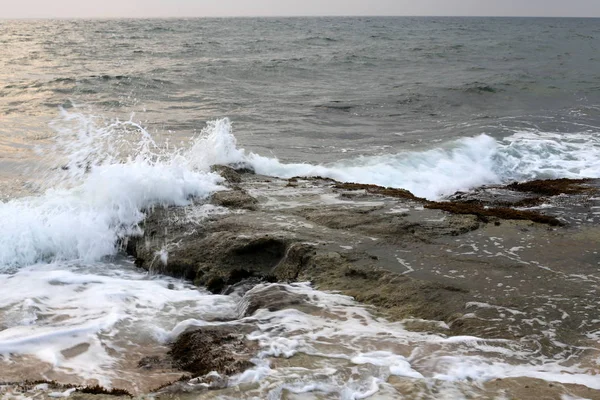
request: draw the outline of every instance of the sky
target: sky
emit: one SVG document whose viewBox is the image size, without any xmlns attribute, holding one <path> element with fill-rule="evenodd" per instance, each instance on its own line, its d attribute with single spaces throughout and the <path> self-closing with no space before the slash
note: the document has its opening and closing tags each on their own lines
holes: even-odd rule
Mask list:
<svg viewBox="0 0 600 400">
<path fill-rule="evenodd" d="M 387 15 L 458 16 L 530 16 L 571 17 L 575 16 L 600 17 L 600 0 L 1 0 L 0 15 L 1 19 L 22 18 L 97 18 L 182 17 L 241 16 L 280 16 Z"/>
</svg>

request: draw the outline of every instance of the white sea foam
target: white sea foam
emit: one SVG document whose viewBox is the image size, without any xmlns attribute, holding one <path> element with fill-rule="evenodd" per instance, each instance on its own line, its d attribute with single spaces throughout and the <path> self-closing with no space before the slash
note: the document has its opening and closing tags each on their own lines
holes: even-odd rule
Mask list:
<svg viewBox="0 0 600 400">
<path fill-rule="evenodd" d="M 185 155 L 197 167 L 204 168 L 214 163 L 242 164 L 252 166 L 257 173 L 284 178 L 299 176 L 323 176 L 342 181 L 372 184 L 408 189 L 418 196 L 434 199 L 486 184 L 495 184 L 513 180 L 567 177 L 571 178 L 590 177 L 600 177 L 600 133 L 586 132 L 578 134 L 563 134 L 528 131 L 517 132 L 501 141 L 484 134 L 447 143 L 437 148 L 419 152 L 402 151 L 398 153 L 364 157 L 321 165 L 301 163 L 284 163 L 275 158 L 269 158 L 238 148 L 229 120 L 223 119 L 209 124 L 200 137 Z"/>
<path fill-rule="evenodd" d="M 93 261 L 116 252 L 116 243 L 119 238 L 138 232 L 138 225 L 144 218 L 144 209 L 155 206 L 180 205 L 188 204 L 191 197 L 202 198 L 221 188 L 219 184 L 223 179 L 216 174 L 195 170 L 177 152 L 160 157 L 150 151 L 152 141 L 142 128 L 133 124 L 142 139 L 124 156 L 116 138 L 122 136 L 124 127 L 129 128 L 132 123 L 113 123 L 107 126 L 96 126 L 92 120 L 76 115 L 65 114 L 66 121 L 75 125 L 68 128 L 62 126 L 59 130 L 56 160 L 64 163 L 63 168 L 47 179 L 53 184 L 42 196 L 22 198 L 0 203 L 0 220 L 2 224 L 2 233 L 0 237 L 0 269 L 12 266 L 28 265 L 43 260 L 80 260 L 86 262 Z"/>
<path fill-rule="evenodd" d="M 97 263 L 82 265 L 72 263 L 42 264 L 20 268 L 12 274 L 0 274 L 0 372 L 14 356 L 31 355 L 50 365 L 53 373 L 62 372 L 75 375 L 87 380 L 96 379 L 107 386 L 122 373 L 118 364 L 128 352 L 134 351 L 144 343 L 150 343 L 152 348 L 169 339 L 163 332 L 172 330 L 181 319 L 188 319 L 194 316 L 207 320 L 236 317 L 236 297 L 214 295 L 178 280 L 159 276 L 153 277 L 135 269 L 131 263 L 124 261 L 118 264 Z M 86 350 L 74 356 L 67 356 L 65 350 L 84 345 Z"/>
<path fill-rule="evenodd" d="M 425 383 L 429 386 L 460 385 L 475 385 L 498 378 L 527 377 L 579 384 L 598 389 L 598 382 L 589 371 L 569 361 L 547 359 L 515 342 L 507 340 L 486 340 L 469 336 L 448 338 L 441 335 L 407 331 L 401 323 L 393 323 L 376 317 L 349 297 L 315 290 L 308 284 L 265 284 L 254 287 L 247 295 L 257 295 L 272 288 L 288 291 L 299 295 L 321 311 L 308 313 L 292 308 L 274 311 L 259 309 L 251 316 L 236 320 L 246 297 L 213 295 L 177 280 L 159 276 L 151 277 L 136 270 L 129 262 L 118 264 L 40 264 L 19 269 L 13 274 L 0 274 L 0 319 L 4 324 L 0 333 L 0 368 L 9 365 L 12 358 L 22 355 L 31 355 L 51 366 L 47 376 L 65 373 L 89 380 L 94 379 L 109 388 L 116 378 L 142 382 L 147 372 L 123 368 L 124 358 L 133 356 L 136 362 L 143 354 L 138 348 L 154 348 L 174 339 L 188 327 L 239 323 L 256 328 L 247 338 L 258 341 L 259 349 L 252 362 L 256 365 L 229 380 L 230 387 L 254 383 L 247 395 L 262 398 L 280 398 L 283 393 L 327 394 L 347 399 L 366 398 L 376 393 L 389 393 L 384 398 L 397 398 L 399 394 L 386 382 L 393 376 Z M 68 349 L 85 344 L 80 354 L 68 355 Z"/>
<path fill-rule="evenodd" d="M 239 149 L 228 119 L 211 122 L 187 150 L 160 151 L 144 129 L 131 121 L 103 124 L 81 115 L 65 113 L 62 121 L 55 124 L 58 134 L 55 158 L 66 168 L 56 170 L 48 178 L 49 186 L 43 195 L 0 203 L 0 219 L 4 225 L 0 241 L 0 359 L 7 363 L 14 356 L 32 355 L 52 366 L 56 372 L 70 373 L 108 385 L 120 372 L 115 367 L 122 349 L 145 342 L 161 345 L 189 327 L 210 324 L 213 318 L 237 317 L 239 309 L 236 296 L 213 296 L 170 278 L 146 276 L 129 265 L 96 264 L 103 256 L 115 254 L 117 239 L 137 231 L 146 207 L 187 204 L 192 196 L 201 198 L 222 189 L 220 176 L 207 172 L 212 164 L 246 164 L 262 174 L 284 177 L 315 174 L 341 180 L 406 188 L 423 197 L 434 198 L 483 184 L 539 177 L 600 177 L 600 144 L 597 133 L 564 136 L 537 132 L 519 132 L 498 142 L 487 135 L 462 139 L 431 150 L 361 158 L 326 165 L 288 164 Z M 284 287 L 307 298 L 323 311 L 314 315 L 291 309 L 276 311 L 260 310 L 242 321 L 258 327 L 250 336 L 261 345 L 253 368 L 232 379 L 230 383 L 258 382 L 261 390 L 275 396 L 285 390 L 294 393 L 334 393 L 343 398 L 364 398 L 378 391 L 391 390 L 385 382 L 392 375 L 418 380 L 456 382 L 521 376 L 581 384 L 600 389 L 588 370 L 530 353 L 517 342 L 483 340 L 471 337 L 446 337 L 406 331 L 401 324 L 378 319 L 348 297 L 316 291 L 303 283 Z M 327 360 L 327 366 L 318 368 L 274 367 L 271 363 L 272 358 L 292 358 L 299 354 Z M 81 353 L 69 356 L 67 350 L 83 343 L 86 347 Z M 168 248 L 156 256 L 168 263 Z"/>
<path fill-rule="evenodd" d="M 120 237 L 137 232 L 144 215 L 143 209 L 159 205 L 185 205 L 191 197 L 201 198 L 220 188 L 220 176 L 208 172 L 212 164 L 234 164 L 250 166 L 261 174 L 287 178 L 295 176 L 325 176 L 339 180 L 404 188 L 419 196 L 434 199 L 481 185 L 541 177 L 600 177 L 600 135 L 592 132 L 566 135 L 528 131 L 518 132 L 500 141 L 486 135 L 461 139 L 427 151 L 399 153 L 357 158 L 325 165 L 289 164 L 240 149 L 232 132 L 230 120 L 223 119 L 210 122 L 198 137 L 193 139 L 188 148 L 165 151 L 158 148 L 144 128 L 131 121 L 106 122 L 80 114 L 63 112 L 62 117 L 52 125 L 57 132 L 56 145 L 51 155 L 62 166 L 48 176 L 49 187 L 43 195 L 0 203 L 0 219 L 3 223 L 3 233 L 0 237 L 0 267 L 27 265 L 42 260 L 74 260 L 90 261 L 115 253 L 115 244 Z"/>
<path fill-rule="evenodd" d="M 327 394 L 349 399 L 365 398 L 385 389 L 391 396 L 381 398 L 398 398 L 400 394 L 393 391 L 386 382 L 393 376 L 419 381 L 436 388 L 469 385 L 473 388 L 485 382 L 495 379 L 525 377 L 572 384 L 581 384 L 597 390 L 600 384 L 588 367 L 581 367 L 570 361 L 547 358 L 527 347 L 527 343 L 500 339 L 485 339 L 469 336 L 449 337 L 405 330 L 402 323 L 394 323 L 375 317 L 365 308 L 345 296 L 317 291 L 304 282 L 290 285 L 267 284 L 254 287 L 248 294 L 256 295 L 275 286 L 290 292 L 302 295 L 313 305 L 321 308 L 321 312 L 307 313 L 293 308 L 274 311 L 259 309 L 251 316 L 240 321 L 258 328 L 247 337 L 258 342 L 261 349 L 253 361 L 257 366 L 230 380 L 235 385 L 245 382 L 259 382 L 259 391 L 247 394 L 265 398 L 281 398 L 282 392 L 297 393 Z M 278 361 L 283 358 L 289 361 L 284 363 Z M 312 358 L 314 362 L 306 362 Z"/>
</svg>

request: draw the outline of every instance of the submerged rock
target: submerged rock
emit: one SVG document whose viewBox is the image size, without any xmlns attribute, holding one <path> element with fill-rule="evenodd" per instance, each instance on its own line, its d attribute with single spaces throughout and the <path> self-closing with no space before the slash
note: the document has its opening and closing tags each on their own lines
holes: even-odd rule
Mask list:
<svg viewBox="0 0 600 400">
<path fill-rule="evenodd" d="M 240 325 L 220 325 L 218 326 L 202 327 L 188 331 L 179 336 L 172 345 L 169 354 L 175 366 L 190 373 L 195 377 L 207 375 L 212 372 L 216 372 L 221 375 L 234 375 L 254 366 L 249 360 L 259 351 L 256 342 L 247 340 L 246 335 L 252 330 L 247 327 Z"/>
<path fill-rule="evenodd" d="M 290 308 L 298 309 L 309 313 L 318 310 L 318 307 L 310 304 L 307 296 L 291 292 L 279 285 L 272 285 L 252 290 L 246 293 L 241 304 L 240 314 L 244 316 L 252 316 L 257 310 L 262 309 L 270 311 L 277 311 Z"/>
</svg>

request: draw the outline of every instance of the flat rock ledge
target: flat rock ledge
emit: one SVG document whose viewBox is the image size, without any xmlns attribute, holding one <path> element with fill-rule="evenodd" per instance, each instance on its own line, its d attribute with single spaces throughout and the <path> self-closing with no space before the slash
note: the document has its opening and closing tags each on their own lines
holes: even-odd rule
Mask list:
<svg viewBox="0 0 600 400">
<path fill-rule="evenodd" d="M 600 240 L 598 180 L 551 180 L 480 188 L 468 193 L 458 193 L 441 202 L 432 202 L 419 198 L 404 190 L 367 185 L 342 183 L 324 178 L 304 178 L 280 179 L 256 175 L 250 171 L 220 166 L 213 169 L 226 178 L 228 190 L 213 195 L 209 202 L 230 211 L 197 216 L 203 202 L 187 206 L 152 210 L 143 224 L 144 236 L 129 238 L 124 247 L 136 260 L 137 265 L 150 271 L 188 279 L 214 293 L 229 293 L 240 285 L 250 286 L 259 282 L 311 282 L 317 289 L 338 291 L 375 307 L 375 311 L 392 320 L 404 320 L 409 329 L 433 331 L 432 324 L 421 325 L 410 321 L 431 320 L 447 322 L 443 334 L 515 339 L 530 337 L 542 343 L 542 352 L 551 355 L 562 351 L 561 344 L 577 345 L 586 342 L 586 333 L 600 329 L 600 311 L 590 311 L 589 305 L 596 300 L 600 258 L 596 250 Z M 170 357 L 177 367 L 209 386 L 223 385 L 223 379 L 248 367 L 257 345 L 245 339 L 246 326 L 202 327 L 185 333 L 173 344 Z M 255 296 L 247 305 L 244 315 L 251 315 L 260 308 L 310 307 L 300 298 L 294 298 L 291 293 L 274 291 Z M 554 338 L 545 338 L 544 326 L 523 322 L 535 318 L 542 321 L 557 321 Z M 183 390 L 175 384 L 165 390 Z M 205 375 L 217 370 L 219 378 Z"/>
</svg>

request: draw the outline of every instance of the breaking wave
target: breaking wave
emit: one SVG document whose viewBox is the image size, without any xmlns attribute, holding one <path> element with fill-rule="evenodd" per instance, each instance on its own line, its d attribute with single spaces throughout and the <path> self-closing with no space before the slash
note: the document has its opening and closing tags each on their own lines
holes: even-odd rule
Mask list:
<svg viewBox="0 0 600 400">
<path fill-rule="evenodd" d="M 130 121 L 99 125 L 93 118 L 63 111 L 62 119 L 53 126 L 57 130 L 56 147 L 49 151 L 62 164 L 47 177 L 50 186 L 43 195 L 16 199 L 0 204 L 0 218 L 4 229 L 0 237 L 0 268 L 28 265 L 41 261 L 78 260 L 89 262 L 117 253 L 117 239 L 141 231 L 138 225 L 145 217 L 144 210 L 150 207 L 187 204 L 191 198 L 202 198 L 219 189 L 222 177 L 208 172 L 192 170 L 177 152 L 160 156 L 155 153 L 156 146 L 147 132 L 140 126 Z M 131 135 L 137 135 L 138 140 L 131 141 Z"/>
<path fill-rule="evenodd" d="M 482 185 L 541 178 L 562 178 L 600 177 L 600 134 L 591 132 L 572 134 L 549 133 L 534 131 L 521 131 L 501 140 L 497 140 L 485 134 L 461 139 L 447 143 L 437 148 L 419 152 L 410 151 L 345 160 L 329 164 L 315 165 L 304 163 L 284 163 L 275 158 L 269 158 L 238 148 L 229 120 L 225 119 L 210 123 L 185 156 L 194 165 L 202 169 L 212 164 L 245 164 L 251 166 L 258 174 L 287 178 L 299 176 L 323 176 L 342 181 L 369 184 L 407 189 L 416 195 L 430 199 L 437 199 Z"/>
<path fill-rule="evenodd" d="M 145 217 L 144 211 L 150 207 L 188 204 L 192 198 L 201 199 L 218 190 L 223 190 L 221 177 L 209 171 L 214 164 L 235 164 L 249 166 L 260 174 L 284 178 L 299 176 L 321 176 L 343 181 L 404 188 L 421 197 L 435 199 L 483 185 L 523 179 L 566 177 L 600 177 L 600 139 L 598 134 L 590 132 L 566 135 L 529 131 L 518 132 L 500 141 L 486 135 L 460 139 L 426 151 L 367 156 L 328 164 L 286 163 L 239 148 L 228 119 L 212 121 L 185 149 L 159 148 L 145 128 L 131 121 L 104 121 L 77 113 L 62 112 L 61 118 L 51 124 L 56 132 L 56 146 L 46 152 L 60 164 L 47 176 L 48 188 L 42 196 L 16 199 L 0 204 L 0 218 L 3 222 L 3 233 L 0 237 L 0 267 L 29 265 L 41 261 L 72 260 L 93 261 L 117 252 L 116 244 L 120 238 L 140 232 L 139 224 Z"/>
</svg>

